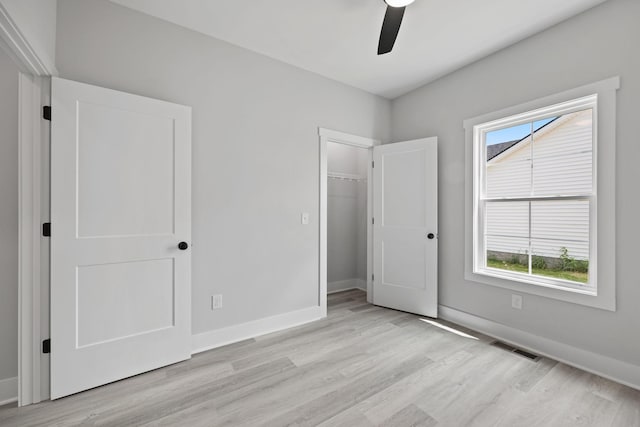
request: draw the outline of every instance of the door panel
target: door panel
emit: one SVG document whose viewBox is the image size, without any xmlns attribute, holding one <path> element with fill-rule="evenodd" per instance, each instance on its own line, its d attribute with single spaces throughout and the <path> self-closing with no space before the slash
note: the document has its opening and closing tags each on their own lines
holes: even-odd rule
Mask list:
<svg viewBox="0 0 640 427">
<path fill-rule="evenodd" d="M 187 107 L 61 79 L 53 78 L 52 84 L 51 222 L 51 395 L 54 399 L 186 359 L 190 357 L 190 250 L 178 250 L 178 242 L 191 240 L 191 111 Z"/>
<path fill-rule="evenodd" d="M 408 151 L 382 153 L 381 157 L 382 161 L 381 165 L 384 175 L 383 183 L 381 219 L 385 226 L 410 227 L 425 227 L 425 204 L 426 194 L 424 193 L 425 187 L 424 155 L 422 150 L 406 150 Z"/>
<path fill-rule="evenodd" d="M 170 234 L 174 232 L 174 205 L 173 176 L 174 162 L 173 118 L 161 117 L 79 102 L 77 107 L 78 119 L 78 186 L 78 226 L 79 237 L 91 237 L 121 235 L 145 235 Z M 153 211 L 155 215 L 146 215 Z M 143 168 L 144 174 L 139 173 Z"/>
<path fill-rule="evenodd" d="M 382 243 L 381 257 L 383 262 L 382 269 L 382 282 L 387 286 L 391 286 L 414 289 L 424 289 L 426 285 L 425 269 L 423 267 L 423 261 L 426 257 L 425 246 L 422 242 L 417 242 L 413 239 L 402 236 L 394 236 L 388 233 Z"/>
<path fill-rule="evenodd" d="M 78 348 L 99 344 L 112 340 L 160 330 L 174 326 L 174 267 L 172 259 L 136 261 L 102 265 L 82 266 L 78 267 L 77 289 L 78 322 Z"/>
<path fill-rule="evenodd" d="M 374 304 L 432 317 L 437 317 L 437 138 L 423 139 L 374 147 L 375 166 L 373 172 L 374 204 Z M 428 237 L 431 232 L 433 239 Z"/>
</svg>

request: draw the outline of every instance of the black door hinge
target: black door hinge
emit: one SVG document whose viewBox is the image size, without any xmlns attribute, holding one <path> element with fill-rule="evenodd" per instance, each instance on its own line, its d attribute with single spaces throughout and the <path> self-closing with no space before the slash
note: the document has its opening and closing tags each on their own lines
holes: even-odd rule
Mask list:
<svg viewBox="0 0 640 427">
<path fill-rule="evenodd" d="M 43 119 L 50 121 L 51 121 L 52 113 L 52 111 L 51 106 L 43 106 Z"/>
<path fill-rule="evenodd" d="M 51 235 L 51 223 L 49 222 L 47 222 L 42 224 L 42 235 L 45 237 L 50 237 Z"/>
<path fill-rule="evenodd" d="M 44 339 L 42 343 L 42 353 L 47 354 L 49 354 L 51 351 L 51 340 L 49 339 Z"/>
<path fill-rule="evenodd" d="M 375 163 L 376 162 L 372 161 L 372 168 L 375 168 Z"/>
</svg>

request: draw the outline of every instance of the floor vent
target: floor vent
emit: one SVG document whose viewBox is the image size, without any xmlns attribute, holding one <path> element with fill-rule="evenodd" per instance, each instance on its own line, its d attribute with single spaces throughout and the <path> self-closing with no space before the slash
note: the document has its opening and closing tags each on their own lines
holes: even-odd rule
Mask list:
<svg viewBox="0 0 640 427">
<path fill-rule="evenodd" d="M 514 353 L 518 355 L 526 358 L 532 361 L 537 362 L 540 358 L 540 356 L 512 346 L 503 342 L 499 341 L 493 341 L 490 345 L 497 347 L 509 352 Z"/>
</svg>

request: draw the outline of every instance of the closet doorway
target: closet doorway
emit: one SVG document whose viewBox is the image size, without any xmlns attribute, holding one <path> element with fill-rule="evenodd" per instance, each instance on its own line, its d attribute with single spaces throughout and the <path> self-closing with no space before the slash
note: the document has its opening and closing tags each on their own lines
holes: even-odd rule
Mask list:
<svg viewBox="0 0 640 427">
<path fill-rule="evenodd" d="M 320 128 L 320 156 L 321 160 L 320 197 L 320 306 L 326 308 L 326 294 L 356 288 L 367 292 L 367 301 L 372 302 L 372 238 L 372 166 L 374 145 L 379 145 L 379 141 Z"/>
<path fill-rule="evenodd" d="M 327 155 L 327 292 L 331 293 L 358 288 L 366 292 L 367 242 L 367 166 L 369 162 L 369 149 L 332 142 L 328 142 Z"/>
<path fill-rule="evenodd" d="M 438 257 L 437 198 L 438 182 L 437 137 L 426 138 L 380 145 L 378 141 L 320 128 L 320 215 L 319 292 L 318 299 L 322 315 L 326 316 L 327 293 L 354 288 L 363 288 L 366 281 L 367 301 L 376 305 L 435 318 L 438 316 L 438 288 L 437 271 Z M 366 207 L 366 237 L 363 231 L 364 204 Z M 366 249 L 366 271 L 363 265 L 363 245 Z"/>
</svg>

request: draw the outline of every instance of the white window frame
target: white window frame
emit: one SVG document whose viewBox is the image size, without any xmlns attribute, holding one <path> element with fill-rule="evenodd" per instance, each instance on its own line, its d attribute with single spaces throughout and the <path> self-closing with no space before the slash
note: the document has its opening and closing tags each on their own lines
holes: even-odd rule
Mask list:
<svg viewBox="0 0 640 427">
<path fill-rule="evenodd" d="M 597 194 L 596 190 L 597 162 L 597 93 L 589 96 L 504 118 L 474 126 L 473 131 L 474 217 L 474 238 L 473 269 L 474 273 L 503 278 L 541 286 L 553 287 L 593 295 L 597 295 L 597 239 Z M 496 198 L 487 198 L 482 188 L 486 183 L 486 134 L 493 131 L 523 124 L 527 124 L 552 117 L 557 117 L 586 110 L 592 110 L 592 192 L 580 194 L 567 194 L 543 197 L 539 196 Z M 486 240 L 484 239 L 486 222 L 486 204 L 492 202 L 510 202 L 555 201 L 559 200 L 580 200 L 589 202 L 589 283 L 582 285 L 578 283 L 565 280 L 495 269 L 486 266 Z"/>
<path fill-rule="evenodd" d="M 615 280 L 615 166 L 616 91 L 621 87 L 619 78 L 615 77 L 464 121 L 466 157 L 465 232 L 465 279 L 473 282 L 612 311 L 616 311 Z M 484 134 L 493 130 L 537 120 L 544 117 L 567 114 L 586 109 L 593 109 L 593 193 L 586 195 L 572 195 L 568 197 L 590 200 L 590 256 L 589 287 L 568 281 L 509 272 L 485 267 L 483 241 L 480 237 L 483 221 L 480 197 L 480 175 L 485 169 L 481 162 L 485 159 Z"/>
</svg>

